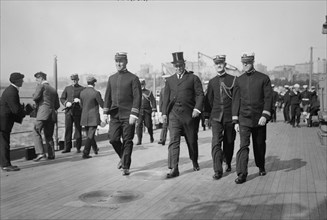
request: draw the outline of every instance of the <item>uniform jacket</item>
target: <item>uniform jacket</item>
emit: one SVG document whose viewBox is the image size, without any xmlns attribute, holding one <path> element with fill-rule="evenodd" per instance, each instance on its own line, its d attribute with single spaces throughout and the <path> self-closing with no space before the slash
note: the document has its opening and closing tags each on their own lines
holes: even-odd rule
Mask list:
<svg viewBox="0 0 327 220">
<path fill-rule="evenodd" d="M 307 90 L 306 90 L 301 93 L 300 94 L 300 99 L 302 103 L 303 104 L 305 105 L 310 104 L 311 94 L 312 93 Z"/>
<path fill-rule="evenodd" d="M 149 90 L 144 88 L 143 90 L 142 88 L 142 102 L 140 110 L 140 114 L 144 115 L 143 114 L 143 112 L 146 112 L 151 114 L 152 112 L 156 112 L 157 110 L 156 105 L 156 101 L 154 97 L 152 92 Z"/>
<path fill-rule="evenodd" d="M 290 90 L 287 90 L 285 94 L 284 93 L 283 101 L 285 105 L 286 106 L 290 105 Z"/>
<path fill-rule="evenodd" d="M 236 79 L 234 88 L 233 93 L 232 114 L 234 122 L 244 126 L 253 127 L 258 126 L 258 123 L 261 116 L 267 117 L 265 119 L 270 119 L 272 107 L 272 93 L 271 82 L 268 76 L 264 74 L 253 69 L 252 71 L 243 74 Z"/>
<path fill-rule="evenodd" d="M 272 93 L 272 106 L 274 109 L 274 105 L 275 107 L 277 101 L 279 100 L 279 96 L 278 92 L 277 92 L 273 90 Z"/>
<path fill-rule="evenodd" d="M 125 70 L 125 71 L 118 72 L 113 75 L 109 77 L 105 94 L 104 105 L 104 114 L 114 115 L 118 114 L 119 118 L 124 119 L 128 119 L 130 115 L 134 115 L 134 116 L 138 117 L 140 109 L 142 97 L 141 85 L 138 77 L 129 71 Z"/>
<path fill-rule="evenodd" d="M 81 102 L 80 103 L 82 108 L 81 121 L 81 125 L 84 126 L 95 126 L 99 125 L 101 121 L 100 120 L 99 106 L 102 107 L 104 103 L 100 92 L 94 89 L 94 87 L 86 87 L 80 94 L 80 98 Z"/>
<path fill-rule="evenodd" d="M 67 114 L 67 113 L 75 115 L 81 115 L 81 111 L 82 111 L 79 103 L 73 103 L 75 97 L 76 98 L 80 99 L 80 95 L 81 91 L 86 87 L 84 87 L 78 84 L 76 85 L 72 85 L 65 87 L 65 88 L 60 98 L 61 103 L 65 106 L 67 102 L 71 102 L 73 104 L 72 107 L 68 108 L 65 109 L 65 113 Z"/>
<path fill-rule="evenodd" d="M 221 76 L 217 75 L 209 81 L 208 86 L 207 92 L 205 98 L 205 115 L 210 115 L 210 119 L 221 122 L 232 122 L 232 100 L 233 88 L 236 78 L 236 77 L 226 73 Z"/>
<path fill-rule="evenodd" d="M 19 96 L 18 89 L 12 85 L 11 85 L 6 88 L 2 94 L 0 101 L 0 129 L 1 131 L 10 133 L 14 124 L 14 122 L 22 123 L 22 121 L 25 116 L 24 109 L 22 105 L 20 104 L 20 100 Z"/>
<path fill-rule="evenodd" d="M 172 106 L 176 104 L 180 106 L 184 115 L 191 116 L 193 109 L 197 109 L 197 110 L 201 111 L 203 107 L 204 95 L 202 85 L 200 80 L 198 76 L 197 76 L 192 73 L 186 71 L 181 79 L 177 79 L 177 74 L 172 75 L 166 79 L 165 88 L 164 98 L 162 112 L 163 115 L 168 115 Z"/>
<path fill-rule="evenodd" d="M 301 97 L 300 92 L 295 92 L 293 89 L 290 93 L 290 105 L 299 105 L 301 102 Z"/>
<path fill-rule="evenodd" d="M 34 100 L 36 104 L 37 112 L 36 120 L 48 120 L 51 116 L 51 119 L 55 122 L 57 118 L 56 115 L 56 111 L 60 106 L 58 94 L 55 89 L 51 86 L 50 86 L 48 82 L 45 81 L 44 83 L 38 85 L 34 94 L 33 95 L 33 100 Z"/>
</svg>

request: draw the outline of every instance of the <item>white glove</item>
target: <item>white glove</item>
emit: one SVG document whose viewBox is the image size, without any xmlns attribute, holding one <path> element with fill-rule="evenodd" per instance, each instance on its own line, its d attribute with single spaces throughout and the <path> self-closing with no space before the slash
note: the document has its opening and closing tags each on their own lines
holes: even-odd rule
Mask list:
<svg viewBox="0 0 327 220">
<path fill-rule="evenodd" d="M 234 128 L 236 132 L 239 132 L 239 124 L 235 124 Z"/>
<path fill-rule="evenodd" d="M 155 116 L 155 112 L 152 112 L 152 116 L 154 119 Z"/>
<path fill-rule="evenodd" d="M 130 116 L 129 119 L 129 124 L 132 125 L 136 123 L 137 119 L 136 117 Z"/>
<path fill-rule="evenodd" d="M 66 108 L 67 106 L 68 108 L 72 106 L 72 103 L 71 102 L 67 102 L 66 104 Z"/>
<path fill-rule="evenodd" d="M 80 101 L 80 99 L 78 98 L 74 98 L 74 102 L 77 103 L 81 102 Z"/>
<path fill-rule="evenodd" d="M 262 126 L 264 126 L 266 123 L 266 118 L 262 116 L 261 117 L 259 120 L 258 124 Z"/>
</svg>

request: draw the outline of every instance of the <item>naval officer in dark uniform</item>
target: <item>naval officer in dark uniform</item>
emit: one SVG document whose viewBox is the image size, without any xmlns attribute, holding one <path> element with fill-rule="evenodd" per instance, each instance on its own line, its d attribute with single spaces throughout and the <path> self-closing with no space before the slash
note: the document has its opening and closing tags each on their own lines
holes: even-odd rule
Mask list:
<svg viewBox="0 0 327 220">
<path fill-rule="evenodd" d="M 208 86 L 207 93 L 205 97 L 205 115 L 210 115 L 210 120 L 212 128 L 212 152 L 213 166 L 214 172 L 213 179 L 217 180 L 221 178 L 223 174 L 223 169 L 222 165 L 223 161 L 223 158 L 225 158 L 227 167 L 226 172 L 231 172 L 231 163 L 233 155 L 234 149 L 234 142 L 236 134 L 232 120 L 232 98 L 233 88 L 235 83 L 236 77 L 229 74 L 225 72 L 226 62 L 226 55 L 218 55 L 213 59 L 217 75 L 209 81 Z M 221 149 L 223 144 L 223 150 Z"/>
<path fill-rule="evenodd" d="M 123 175 L 130 175 L 129 171 L 131 163 L 131 158 L 133 147 L 133 140 L 135 132 L 135 124 L 138 118 L 141 105 L 142 95 L 141 87 L 139 79 L 136 75 L 128 71 L 126 67 L 128 62 L 126 53 L 117 53 L 115 56 L 116 67 L 118 72 L 109 77 L 105 94 L 103 113 L 105 118 L 104 119 L 108 121 L 110 114 L 109 133 L 109 140 L 120 159 L 117 168 L 123 168 Z"/>
<path fill-rule="evenodd" d="M 240 133 L 240 148 L 236 156 L 236 170 L 238 177 L 235 181 L 238 184 L 245 183 L 248 173 L 248 165 L 249 153 L 250 137 L 252 134 L 252 139 L 255 162 L 256 165 L 259 169 L 259 175 L 262 176 L 266 175 L 265 166 L 266 138 L 266 124 L 271 117 L 272 101 L 272 95 L 271 82 L 268 76 L 255 70 L 253 65 L 254 61 L 254 53 L 244 53 L 241 59 L 243 66 L 243 74 L 237 78 L 235 84 L 233 92 L 232 115 L 233 121 L 235 124 L 235 130 Z"/>
<path fill-rule="evenodd" d="M 185 137 L 189 152 L 190 159 L 192 160 L 193 166 L 193 170 L 196 171 L 200 170 L 198 162 L 198 126 L 199 120 L 198 118 L 202 109 L 204 99 L 204 95 L 201 81 L 200 81 L 199 77 L 185 70 L 185 61 L 183 57 L 183 52 L 177 52 L 172 54 L 173 56 L 173 64 L 177 73 L 166 79 L 163 107 L 163 121 L 166 122 L 168 117 L 169 123 L 170 142 L 168 148 L 168 168 L 172 170 L 167 174 L 167 178 L 179 176 L 178 161 L 179 163 L 180 143 L 182 133 Z"/>
<path fill-rule="evenodd" d="M 66 87 L 63 92 L 60 99 L 61 103 L 65 106 L 65 147 L 62 153 L 67 153 L 71 151 L 72 145 L 72 141 L 73 123 L 75 127 L 74 137 L 76 140 L 76 148 L 78 153 L 82 152 L 81 151 L 82 137 L 82 128 L 80 124 L 82 110 L 80 104 L 80 93 L 85 87 L 79 85 L 79 78 L 78 74 L 73 74 L 70 76 L 72 84 Z"/>
</svg>

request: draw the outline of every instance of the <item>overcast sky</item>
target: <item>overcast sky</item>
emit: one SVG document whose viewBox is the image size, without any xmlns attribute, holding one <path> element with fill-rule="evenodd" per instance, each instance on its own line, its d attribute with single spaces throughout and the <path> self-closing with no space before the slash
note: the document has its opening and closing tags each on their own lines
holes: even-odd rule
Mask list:
<svg viewBox="0 0 327 220">
<path fill-rule="evenodd" d="M 189 61 L 197 61 L 197 51 L 212 56 L 218 54 L 227 54 L 227 62 L 240 67 L 240 55 L 246 51 L 253 51 L 256 55 L 256 63 L 261 63 L 268 66 L 268 71 L 278 65 L 308 62 L 310 57 L 310 47 L 313 46 L 313 59 L 326 57 L 326 35 L 322 35 L 322 25 L 325 21 L 326 11 L 326 1 L 199 1 L 149 1 L 145 2 L 133 1 L 1 1 L 1 79 L 7 80 L 10 73 L 18 71 L 31 78 L 36 71 L 43 71 L 49 74 L 53 74 L 53 61 L 55 54 L 58 58 L 58 76 L 68 76 L 73 73 L 88 74 L 108 74 L 115 71 L 114 56 L 117 51 L 124 51 L 128 53 L 129 62 L 128 69 L 132 72 L 138 71 L 141 64 L 150 63 L 157 69 L 161 70 L 161 63 L 172 61 L 171 52 L 183 51 L 185 59 Z"/>
</svg>

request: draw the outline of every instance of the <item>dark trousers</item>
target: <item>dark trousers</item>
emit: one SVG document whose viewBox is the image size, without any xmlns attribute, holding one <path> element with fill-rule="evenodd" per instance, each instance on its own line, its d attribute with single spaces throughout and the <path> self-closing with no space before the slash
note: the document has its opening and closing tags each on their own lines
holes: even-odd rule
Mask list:
<svg viewBox="0 0 327 220">
<path fill-rule="evenodd" d="M 212 151 L 211 151 L 213 162 L 213 168 L 215 173 L 219 173 L 222 174 L 223 172 L 222 164 L 223 162 L 223 158 L 225 157 L 227 166 L 228 165 L 230 165 L 233 156 L 234 148 L 234 141 L 236 136 L 236 132 L 234 128 L 234 126 L 232 122 L 226 123 L 219 122 L 214 120 L 211 120 L 212 132 Z M 223 151 L 222 148 L 222 144 L 223 146 Z"/>
<path fill-rule="evenodd" d="M 170 142 L 168 148 L 168 168 L 170 169 L 179 167 L 178 166 L 180 150 L 180 140 L 182 135 L 184 134 L 187 145 L 189 153 L 189 156 L 192 161 L 197 162 L 198 160 L 198 136 L 197 131 L 199 123 L 199 119 L 192 119 L 191 115 L 187 116 L 184 115 L 182 116 L 176 111 L 173 109 L 169 116 L 169 125 L 168 125 L 170 136 Z"/>
<path fill-rule="evenodd" d="M 284 118 L 285 122 L 290 122 L 290 113 L 289 108 L 290 110 L 290 105 L 285 105 L 283 111 Z"/>
<path fill-rule="evenodd" d="M 48 157 L 53 157 L 55 156 L 54 147 L 53 135 L 54 131 L 55 122 L 50 119 L 46 120 L 36 120 L 34 124 L 34 128 L 33 132 L 35 149 L 36 154 L 44 154 L 46 151 L 43 144 L 42 135 L 42 131 L 43 129 L 47 149 L 48 155 Z"/>
<path fill-rule="evenodd" d="M 76 147 L 79 151 L 80 150 L 82 142 L 82 128 L 80 124 L 81 119 L 81 115 L 73 115 L 70 113 L 66 113 L 65 116 L 65 150 L 71 150 L 72 146 L 72 141 L 73 125 L 74 123 L 75 130 L 74 134 L 74 138 L 76 141 Z"/>
<path fill-rule="evenodd" d="M 0 163 L 1 167 L 4 167 L 11 166 L 10 153 L 10 132 L 0 131 Z"/>
<path fill-rule="evenodd" d="M 136 133 L 138 137 L 138 141 L 141 142 L 142 142 L 143 130 L 143 123 L 147 129 L 149 134 L 152 139 L 153 137 L 153 125 L 152 120 L 151 113 L 146 112 L 145 111 L 143 115 L 140 114 L 138 119 L 137 122 L 136 129 Z"/>
<path fill-rule="evenodd" d="M 129 169 L 131 164 L 131 158 L 133 147 L 133 140 L 135 132 L 135 125 L 130 125 L 129 122 L 129 118 L 125 119 L 111 118 L 109 125 L 109 141 L 112 145 L 117 154 L 121 160 L 123 170 L 124 169 Z M 121 143 L 121 137 L 123 141 Z"/>
<path fill-rule="evenodd" d="M 242 178 L 246 178 L 248 173 L 248 165 L 249 153 L 250 137 L 252 133 L 252 137 L 254 156 L 256 166 L 262 169 L 265 167 L 266 140 L 266 126 L 250 127 L 240 125 L 240 148 L 236 156 L 236 169 L 237 175 L 241 177 Z"/>
<path fill-rule="evenodd" d="M 294 104 L 296 105 L 291 105 L 291 125 L 295 125 L 295 121 L 298 125 L 300 123 L 301 111 L 299 104 Z"/>
<path fill-rule="evenodd" d="M 162 128 L 160 135 L 160 141 L 165 143 L 166 141 L 167 134 L 168 130 L 168 124 L 167 123 L 163 123 Z"/>
<path fill-rule="evenodd" d="M 277 109 L 276 106 L 274 106 L 272 107 L 271 116 L 271 120 L 272 122 L 276 122 L 276 117 L 277 119 L 276 115 L 277 111 L 276 113 Z"/>
<path fill-rule="evenodd" d="M 85 126 L 85 128 L 87 136 L 85 143 L 85 146 L 83 152 L 84 155 L 89 155 L 91 147 L 92 145 L 93 150 L 96 151 L 97 149 L 97 145 L 95 139 L 95 134 L 97 127 L 98 126 Z"/>
</svg>

